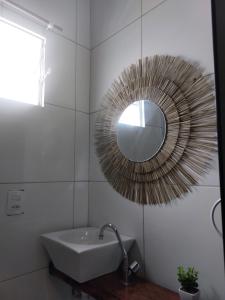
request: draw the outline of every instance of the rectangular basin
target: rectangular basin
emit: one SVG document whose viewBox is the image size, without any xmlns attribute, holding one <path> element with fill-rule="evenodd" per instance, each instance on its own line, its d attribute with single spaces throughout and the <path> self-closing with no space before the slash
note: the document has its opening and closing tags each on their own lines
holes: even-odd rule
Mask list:
<svg viewBox="0 0 225 300">
<path fill-rule="evenodd" d="M 103 240 L 99 240 L 99 228 L 91 227 L 87 227 L 85 228 L 73 229 L 45 234 L 41 235 L 41 239 L 52 261 L 57 269 L 69 276 L 78 282 L 82 283 L 114 271 L 117 270 L 122 260 L 122 253 L 115 235 L 112 231 L 105 230 Z M 133 238 L 123 235 L 121 235 L 122 243 L 128 252 L 134 241 Z"/>
</svg>

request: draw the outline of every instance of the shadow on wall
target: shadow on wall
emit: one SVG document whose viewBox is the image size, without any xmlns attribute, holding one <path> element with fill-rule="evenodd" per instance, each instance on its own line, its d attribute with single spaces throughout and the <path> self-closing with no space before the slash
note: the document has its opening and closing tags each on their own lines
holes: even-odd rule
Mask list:
<svg viewBox="0 0 225 300">
<path fill-rule="evenodd" d="M 220 296 L 214 288 L 212 286 L 211 291 L 211 292 L 209 295 L 210 289 L 207 290 L 208 295 L 205 294 L 207 293 L 203 290 L 202 292 L 205 292 L 203 293 L 207 296 L 205 296 L 204 300 L 213 300 L 220 299 Z"/>
<path fill-rule="evenodd" d="M 133 261 L 137 261 L 140 265 L 141 266 L 139 275 L 142 277 L 146 276 L 145 275 L 145 271 L 143 255 L 142 255 L 139 246 L 138 248 L 138 244 L 136 240 L 135 241 L 130 250 L 128 254 L 129 258 L 129 263 L 130 265 Z"/>
</svg>

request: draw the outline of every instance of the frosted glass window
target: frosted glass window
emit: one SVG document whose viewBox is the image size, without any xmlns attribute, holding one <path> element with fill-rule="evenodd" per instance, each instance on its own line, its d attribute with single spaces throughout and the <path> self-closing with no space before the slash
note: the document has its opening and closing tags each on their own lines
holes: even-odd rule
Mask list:
<svg viewBox="0 0 225 300">
<path fill-rule="evenodd" d="M 10 100 L 27 103 L 35 105 L 44 105 L 44 81 L 45 59 L 45 45 L 46 41 L 43 37 L 15 24 L 8 21 L 0 17 L 0 98 Z"/>
<path fill-rule="evenodd" d="M 129 126 L 145 127 L 145 114 L 144 100 L 140 100 L 142 101 L 136 101 L 127 107 L 122 114 L 119 120 L 119 123 L 122 124 L 131 125 Z"/>
</svg>

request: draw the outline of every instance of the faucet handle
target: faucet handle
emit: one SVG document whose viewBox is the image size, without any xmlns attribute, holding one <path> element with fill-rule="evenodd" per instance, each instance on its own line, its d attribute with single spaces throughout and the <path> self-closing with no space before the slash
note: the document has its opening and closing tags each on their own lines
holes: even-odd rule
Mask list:
<svg viewBox="0 0 225 300">
<path fill-rule="evenodd" d="M 134 274 L 136 274 L 140 269 L 140 264 L 136 261 L 135 261 L 131 263 L 129 267 L 129 271 Z"/>
</svg>

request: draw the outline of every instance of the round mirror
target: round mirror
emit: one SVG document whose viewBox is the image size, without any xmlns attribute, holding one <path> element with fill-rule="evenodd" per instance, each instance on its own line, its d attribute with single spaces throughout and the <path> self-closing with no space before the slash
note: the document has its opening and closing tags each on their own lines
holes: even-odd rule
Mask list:
<svg viewBox="0 0 225 300">
<path fill-rule="evenodd" d="M 120 150 L 126 158 L 132 161 L 137 162 L 143 162 L 150 159 L 158 153 L 164 142 L 166 134 L 166 120 L 163 112 L 153 101 L 149 100 L 142 100 L 134 102 L 126 108 L 120 117 L 117 126 L 117 142 Z"/>
</svg>

